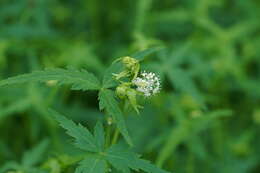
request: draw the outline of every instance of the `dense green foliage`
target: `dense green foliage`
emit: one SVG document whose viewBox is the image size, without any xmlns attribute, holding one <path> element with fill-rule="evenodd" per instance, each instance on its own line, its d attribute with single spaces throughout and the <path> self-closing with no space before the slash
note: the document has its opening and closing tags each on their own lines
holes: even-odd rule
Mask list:
<svg viewBox="0 0 260 173">
<path fill-rule="evenodd" d="M 260 11 L 260 2 L 256 0 L 129 0 L 122 1 L 116 0 L 105 1 L 93 0 L 0 0 L 0 173 L 14 172 L 19 173 L 36 173 L 40 172 L 55 173 L 101 173 L 105 172 L 120 173 L 138 172 L 159 173 L 171 172 L 178 173 L 258 173 L 260 169 L 260 51 Z M 113 74 L 122 71 L 122 67 L 115 59 L 129 55 L 139 60 L 141 69 L 157 73 L 161 77 L 162 88 L 160 93 L 150 98 L 129 96 L 130 104 L 125 100 L 119 99 L 114 89 L 120 82 L 114 80 Z M 144 108 L 135 107 L 136 101 Z"/>
</svg>

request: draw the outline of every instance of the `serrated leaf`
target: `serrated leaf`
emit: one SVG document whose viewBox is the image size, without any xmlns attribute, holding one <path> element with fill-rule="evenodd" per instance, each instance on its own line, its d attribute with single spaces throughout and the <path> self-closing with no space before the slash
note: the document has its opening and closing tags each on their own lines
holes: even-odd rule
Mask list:
<svg viewBox="0 0 260 173">
<path fill-rule="evenodd" d="M 106 173 L 107 164 L 106 161 L 98 156 L 91 156 L 86 158 L 78 164 L 81 164 L 79 165 L 81 166 L 77 167 L 75 173 Z"/>
<path fill-rule="evenodd" d="M 47 141 L 49 140 L 43 140 L 41 143 L 36 146 L 31 150 L 26 152 L 25 153 L 23 156 L 22 161 L 22 165 L 26 167 L 31 167 L 40 162 L 44 157 L 44 153 L 46 150 L 49 142 Z"/>
<path fill-rule="evenodd" d="M 56 81 L 58 85 L 64 85 L 64 84 L 68 85 L 72 85 L 71 88 L 73 90 L 97 90 L 99 89 L 101 85 L 99 81 L 94 75 L 90 73 L 85 70 L 77 71 L 79 70 L 69 69 L 64 69 L 57 68 L 53 69 L 47 69 L 43 71 L 37 71 L 30 73 L 8 78 L 8 79 L 0 81 L 0 86 L 3 86 L 17 84 L 28 82 L 41 82 Z"/>
<path fill-rule="evenodd" d="M 106 158 L 113 167 L 124 173 L 130 173 L 130 168 L 134 170 L 138 171 L 138 167 L 136 167 L 136 162 L 135 164 L 136 158 L 136 154 L 132 152 L 127 150 L 121 146 L 119 145 L 114 145 L 108 149 L 106 153 Z"/>
<path fill-rule="evenodd" d="M 75 138 L 75 146 L 80 149 L 91 152 L 98 152 L 102 150 L 96 143 L 96 141 L 94 137 L 89 131 L 89 130 L 81 125 L 82 124 L 77 125 L 71 120 L 67 119 L 66 117 L 61 115 L 55 111 L 51 110 L 50 111 L 50 112 L 63 128 L 67 130 L 67 134 L 74 138 Z"/>
<path fill-rule="evenodd" d="M 132 141 L 130 137 L 128 132 L 123 114 L 119 107 L 117 100 L 116 100 L 114 92 L 108 89 L 104 89 L 99 91 L 99 106 L 101 110 L 105 109 L 110 116 L 112 116 L 117 126 L 117 127 L 129 145 L 132 145 Z"/>
<path fill-rule="evenodd" d="M 94 129 L 94 136 L 96 141 L 96 145 L 97 144 L 99 148 L 104 148 L 105 142 L 105 138 L 104 129 L 101 121 L 97 122 L 97 123 Z"/>
<path fill-rule="evenodd" d="M 168 173 L 168 172 L 161 169 L 152 164 L 148 161 L 142 159 L 141 160 L 137 154 L 126 148 L 121 145 L 113 145 L 107 150 L 106 154 L 106 158 L 111 165 L 118 170 L 123 172 L 124 173 L 130 173 L 130 169 L 131 170 L 139 171 L 142 170 L 148 173 Z"/>
<path fill-rule="evenodd" d="M 152 47 L 154 48 L 149 48 L 138 52 L 132 55 L 130 56 L 134 58 L 135 58 L 140 61 L 144 60 L 145 57 L 162 49 L 162 47 Z"/>
</svg>

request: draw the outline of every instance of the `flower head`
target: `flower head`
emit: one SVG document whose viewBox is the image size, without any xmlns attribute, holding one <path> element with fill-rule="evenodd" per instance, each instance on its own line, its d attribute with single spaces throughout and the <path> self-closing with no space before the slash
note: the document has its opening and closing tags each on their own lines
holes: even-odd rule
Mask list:
<svg viewBox="0 0 260 173">
<path fill-rule="evenodd" d="M 136 90 L 144 94 L 144 96 L 148 97 L 154 95 L 160 91 L 160 81 L 158 76 L 154 73 L 150 72 L 144 72 L 146 71 L 142 72 L 141 71 L 140 77 L 135 78 L 132 82 L 137 87 Z"/>
</svg>

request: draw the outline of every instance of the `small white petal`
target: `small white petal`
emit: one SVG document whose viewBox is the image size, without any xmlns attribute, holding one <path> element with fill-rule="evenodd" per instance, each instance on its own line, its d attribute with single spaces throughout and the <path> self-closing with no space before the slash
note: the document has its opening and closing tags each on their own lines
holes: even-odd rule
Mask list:
<svg viewBox="0 0 260 173">
<path fill-rule="evenodd" d="M 148 97 L 155 94 L 159 92 L 160 88 L 160 80 L 158 76 L 151 72 L 148 73 L 144 71 L 139 75 L 142 77 L 138 77 L 134 80 L 131 82 L 137 86 L 136 90 L 143 93 L 144 95 L 144 96 Z"/>
</svg>

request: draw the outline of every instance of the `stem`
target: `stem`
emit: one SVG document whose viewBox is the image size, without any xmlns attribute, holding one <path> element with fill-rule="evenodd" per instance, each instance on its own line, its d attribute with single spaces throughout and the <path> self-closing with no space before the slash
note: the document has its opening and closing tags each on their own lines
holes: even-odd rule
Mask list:
<svg viewBox="0 0 260 173">
<path fill-rule="evenodd" d="M 111 125 L 108 125 L 106 129 L 106 133 L 105 146 L 108 147 L 110 146 L 110 138 L 111 134 L 110 136 L 111 130 Z"/>
<path fill-rule="evenodd" d="M 119 135 L 119 131 L 117 127 L 114 133 L 113 138 L 111 143 L 112 145 L 116 143 L 118 139 Z"/>
</svg>

